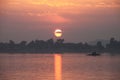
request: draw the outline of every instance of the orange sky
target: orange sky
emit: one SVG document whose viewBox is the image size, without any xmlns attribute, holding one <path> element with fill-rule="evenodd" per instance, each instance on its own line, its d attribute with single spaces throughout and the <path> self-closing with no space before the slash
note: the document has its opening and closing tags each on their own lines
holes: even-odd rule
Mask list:
<svg viewBox="0 0 120 80">
<path fill-rule="evenodd" d="M 52 26 L 57 27 L 64 26 L 67 31 L 65 31 L 65 35 L 68 40 L 73 41 L 75 41 L 71 39 L 75 39 L 77 42 L 76 38 L 72 37 L 68 37 L 68 33 L 69 34 L 73 36 L 77 34 L 86 34 L 86 36 L 88 36 L 88 34 L 83 30 L 88 30 L 89 32 L 93 32 L 92 30 L 96 30 L 95 32 L 99 32 L 97 30 L 99 30 L 99 26 L 101 26 L 106 29 L 104 30 L 101 29 L 101 31 L 105 31 L 104 33 L 106 33 L 108 27 L 105 26 L 111 26 L 111 28 L 108 32 L 110 32 L 114 37 L 114 35 L 118 35 L 119 31 L 114 34 L 111 33 L 113 33 L 113 25 L 117 28 L 114 28 L 114 29 L 118 30 L 119 28 L 118 26 L 120 25 L 118 21 L 120 19 L 118 19 L 120 7 L 120 0 L 0 0 L 0 14 L 1 20 L 0 18 L 1 27 L 1 31 L 2 41 L 5 40 L 9 40 L 9 38 L 4 36 L 12 36 L 11 38 L 15 39 L 14 37 L 16 32 L 19 32 L 20 34 L 20 31 L 13 31 L 12 29 L 20 30 L 26 32 L 27 29 L 28 33 L 26 36 L 31 32 L 35 33 L 32 38 L 30 35 L 29 39 L 39 38 L 38 37 L 38 35 L 42 36 L 39 32 L 40 30 L 42 34 L 42 31 L 46 30 L 46 32 L 50 32 L 49 30 L 53 29 L 50 27 Z M 48 38 L 52 37 L 52 35 L 48 35 L 51 37 L 48 37 L 46 34 L 46 38 L 44 37 L 40 37 L 43 39 L 48 39 Z M 103 35 L 99 33 L 102 39 Z M 82 37 L 84 38 L 83 40 L 87 39 L 88 38 Z M 95 36 L 94 38 L 98 36 L 99 35 L 94 35 Z M 10 33 L 11 35 L 7 34 Z M 108 36 L 108 33 L 107 34 L 106 36 Z M 92 37 L 93 34 L 91 34 Z M 25 37 L 25 36 L 23 37 L 24 39 Z M 46 29 L 49 28 L 51 29 Z M 79 38 L 78 41 L 80 40 Z"/>
<path fill-rule="evenodd" d="M 71 21 L 71 19 L 69 18 L 65 18 L 67 17 L 62 16 L 62 14 L 69 14 L 73 15 L 77 14 L 84 13 L 88 10 L 86 9 L 107 8 L 113 8 L 118 7 L 116 8 L 120 7 L 119 2 L 120 4 L 120 1 L 116 0 L 5 0 L 0 4 L 3 4 L 2 11 L 3 14 L 16 15 L 22 15 L 38 17 L 42 17 L 44 19 L 42 20 L 46 22 L 57 23 L 62 23 Z"/>
</svg>

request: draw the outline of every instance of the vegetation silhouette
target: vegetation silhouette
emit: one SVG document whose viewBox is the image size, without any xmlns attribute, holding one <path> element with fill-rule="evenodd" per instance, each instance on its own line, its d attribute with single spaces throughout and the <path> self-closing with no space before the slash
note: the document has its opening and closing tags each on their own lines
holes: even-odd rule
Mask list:
<svg viewBox="0 0 120 80">
<path fill-rule="evenodd" d="M 117 53 L 120 53 L 120 41 L 115 40 L 115 38 L 112 38 L 110 39 L 108 45 L 107 43 L 105 47 L 103 46 L 101 41 L 99 41 L 95 44 L 97 45 L 91 45 L 86 42 L 87 43 L 81 43 L 83 42 L 77 43 L 64 43 L 64 39 L 57 39 L 55 42 L 52 38 L 46 41 L 42 40 L 38 40 L 32 41 L 28 43 L 27 41 L 22 41 L 19 43 L 15 43 L 15 42 L 11 40 L 8 42 L 2 43 L 4 42 L 0 42 L 0 53 L 50 53 L 61 52 L 59 53 L 65 52 L 69 52 L 67 53 L 73 52 L 77 53 L 84 52 L 92 52 L 94 51 L 99 52 L 103 53 L 101 52 Z"/>
</svg>

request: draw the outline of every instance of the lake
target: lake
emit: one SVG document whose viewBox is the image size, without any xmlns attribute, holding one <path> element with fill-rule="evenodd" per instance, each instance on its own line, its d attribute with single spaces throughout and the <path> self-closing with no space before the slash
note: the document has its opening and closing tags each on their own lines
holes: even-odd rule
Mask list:
<svg viewBox="0 0 120 80">
<path fill-rule="evenodd" d="M 73 53 L 67 54 L 69 53 L 60 54 L 54 53 L 56 54 L 0 54 L 0 80 L 120 80 L 120 55 L 116 54 L 117 55 L 112 55 L 105 53 L 100 56 L 87 56 L 87 55 L 83 53 L 77 54 Z"/>
</svg>

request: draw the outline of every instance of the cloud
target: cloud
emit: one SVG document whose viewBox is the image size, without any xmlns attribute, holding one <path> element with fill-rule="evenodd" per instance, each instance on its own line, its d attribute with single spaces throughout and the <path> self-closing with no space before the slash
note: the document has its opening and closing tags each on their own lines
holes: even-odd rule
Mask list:
<svg viewBox="0 0 120 80">
<path fill-rule="evenodd" d="M 70 20 L 64 17 L 57 15 L 45 15 L 47 16 L 43 16 L 43 20 L 47 22 L 53 23 L 54 24 L 58 23 L 62 23 L 62 24 L 70 21 Z"/>
</svg>

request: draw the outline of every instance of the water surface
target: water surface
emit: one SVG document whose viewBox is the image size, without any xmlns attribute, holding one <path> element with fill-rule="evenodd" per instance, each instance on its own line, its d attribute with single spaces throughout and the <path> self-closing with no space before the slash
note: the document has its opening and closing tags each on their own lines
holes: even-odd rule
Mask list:
<svg viewBox="0 0 120 80">
<path fill-rule="evenodd" d="M 93 57 L 95 56 L 86 56 L 86 54 L 73 54 L 75 53 L 69 54 L 59 54 L 55 53 L 57 54 L 0 54 L 0 80 L 119 80 L 120 78 L 119 73 L 120 75 L 120 55 L 116 55 L 112 56 L 108 54 L 102 54 L 104 55 Z"/>
</svg>

